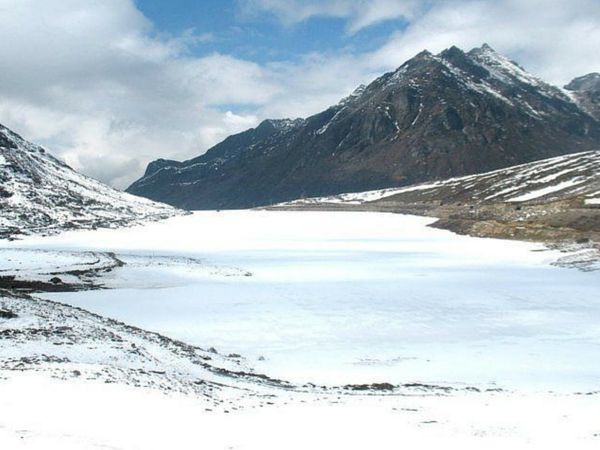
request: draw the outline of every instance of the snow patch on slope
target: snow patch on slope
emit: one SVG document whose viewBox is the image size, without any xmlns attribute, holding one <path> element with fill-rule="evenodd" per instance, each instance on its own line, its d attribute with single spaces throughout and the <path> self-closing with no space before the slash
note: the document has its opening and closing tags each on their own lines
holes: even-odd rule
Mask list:
<svg viewBox="0 0 600 450">
<path fill-rule="evenodd" d="M 290 205 L 313 204 L 327 203 L 334 204 L 360 204 L 375 201 L 398 194 L 422 190 L 425 190 L 439 186 L 440 182 L 424 184 L 400 188 L 391 188 L 361 192 L 349 193 L 345 193 L 333 196 L 319 197 L 300 199 L 280 204 L 280 206 Z"/>
<path fill-rule="evenodd" d="M 509 202 L 523 202 L 535 199 L 546 196 L 550 194 L 562 191 L 572 187 L 582 184 L 585 180 L 572 180 L 572 179 L 560 183 L 542 188 L 537 190 L 531 191 L 525 194 L 512 198 L 508 199 Z"/>
</svg>

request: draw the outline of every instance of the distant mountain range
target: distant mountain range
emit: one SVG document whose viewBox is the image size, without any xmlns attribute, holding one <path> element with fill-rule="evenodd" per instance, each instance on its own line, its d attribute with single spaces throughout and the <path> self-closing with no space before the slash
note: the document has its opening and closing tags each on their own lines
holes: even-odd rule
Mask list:
<svg viewBox="0 0 600 450">
<path fill-rule="evenodd" d="M 129 187 L 128 192 L 188 209 L 242 208 L 271 204 L 298 198 L 402 186 L 483 172 L 561 155 L 600 148 L 600 74 L 591 74 L 574 80 L 562 90 L 531 75 L 516 63 L 499 54 L 486 44 L 467 53 L 453 46 L 437 55 L 424 51 L 402 65 L 395 71 L 382 76 L 325 111 L 305 119 L 264 121 L 258 127 L 230 137 L 197 158 L 181 162 L 160 159 L 149 164 L 144 176 Z"/>
<path fill-rule="evenodd" d="M 0 238 L 12 238 L 33 233 L 47 234 L 72 229 L 107 227 L 111 228 L 165 218 L 183 213 L 182 211 L 113 189 L 97 181 L 78 173 L 62 162 L 50 155 L 44 148 L 28 142 L 4 126 L 0 125 Z"/>
</svg>

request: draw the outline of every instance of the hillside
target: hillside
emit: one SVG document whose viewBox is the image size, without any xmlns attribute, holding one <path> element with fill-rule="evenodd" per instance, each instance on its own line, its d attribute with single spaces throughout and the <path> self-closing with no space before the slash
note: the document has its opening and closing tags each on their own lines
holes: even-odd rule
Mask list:
<svg viewBox="0 0 600 450">
<path fill-rule="evenodd" d="M 465 203 L 478 204 L 502 202 L 518 204 L 541 204 L 555 201 L 578 200 L 584 205 L 600 204 L 600 151 L 589 151 L 535 162 L 484 173 L 404 187 L 353 193 L 347 193 L 326 197 L 303 199 L 289 202 L 288 205 L 313 204 L 359 204 L 393 202 L 435 202 L 440 204 Z"/>
<path fill-rule="evenodd" d="M 0 237 L 14 237 L 25 234 L 38 233 L 50 233 L 70 229 L 105 227 L 115 227 L 170 217 L 182 213 L 172 207 L 154 202 L 115 190 L 97 181 L 78 173 L 51 155 L 43 148 L 29 142 L 0 124 Z"/>
</svg>

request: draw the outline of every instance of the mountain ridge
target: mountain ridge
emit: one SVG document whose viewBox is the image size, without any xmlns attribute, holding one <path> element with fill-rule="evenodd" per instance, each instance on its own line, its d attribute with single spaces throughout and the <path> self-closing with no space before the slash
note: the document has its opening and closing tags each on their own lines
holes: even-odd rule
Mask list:
<svg viewBox="0 0 600 450">
<path fill-rule="evenodd" d="M 200 156 L 184 162 L 156 161 L 149 165 L 146 175 L 128 187 L 129 192 L 189 209 L 245 208 L 276 203 L 297 198 L 399 186 L 492 170 L 546 158 L 600 147 L 600 123 L 571 92 L 546 83 L 485 45 L 467 52 L 453 46 L 437 55 L 424 51 L 407 61 L 394 71 L 386 73 L 326 110 L 304 119 L 284 120 L 285 126 L 273 126 L 276 121 L 266 120 L 257 127 L 229 137 Z"/>
</svg>

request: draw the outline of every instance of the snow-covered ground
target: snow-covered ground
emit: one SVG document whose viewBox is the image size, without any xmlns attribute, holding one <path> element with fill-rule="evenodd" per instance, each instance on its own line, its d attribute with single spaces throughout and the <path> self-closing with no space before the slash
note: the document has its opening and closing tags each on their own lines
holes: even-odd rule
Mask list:
<svg viewBox="0 0 600 450">
<path fill-rule="evenodd" d="M 76 251 L 91 250 L 113 251 L 126 265 L 102 277 L 102 284 L 117 289 L 54 294 L 44 296 L 201 346 L 213 346 L 224 353 L 239 353 L 248 358 L 259 372 L 290 381 L 333 384 L 384 382 L 397 383 L 416 382 L 570 392 L 600 387 L 600 331 L 596 325 L 600 314 L 600 281 L 597 274 L 561 269 L 548 265 L 560 255 L 534 244 L 465 237 L 426 227 L 430 219 L 379 213 L 347 213 L 239 211 L 235 212 L 204 212 L 132 229 L 71 232 L 49 238 L 31 238 L 6 245 L 17 248 Z"/>
<path fill-rule="evenodd" d="M 549 265 L 561 255 L 536 244 L 466 237 L 426 227 L 432 219 L 383 213 L 232 211 L 203 212 L 127 229 L 81 231 L 0 243 L 3 275 L 44 280 L 61 269 L 77 275 L 84 267 L 98 268 L 93 282 L 113 289 L 42 295 L 49 299 L 73 305 L 203 348 L 197 350 L 66 306 L 0 298 L 0 306 L 18 313 L 19 317 L 0 321 L 0 420 L 0 449 L 104 449 L 200 448 L 215 449 L 397 448 L 407 445 L 426 448 L 443 445 L 453 448 L 596 448 L 600 441 L 600 328 L 600 279 L 597 274 Z M 383 382 L 404 386 L 387 392 L 351 391 L 342 385 Z M 243 375 L 251 370 L 294 383 L 283 387 Z M 32 370 L 20 371 L 19 353 L 40 354 Z M 52 323 L 64 328 L 60 334 L 45 338 Z M 413 382 L 441 386 L 437 388 L 410 387 Z M 12 330 L 27 328 L 34 341 Z"/>
<path fill-rule="evenodd" d="M 200 449 L 218 450 L 395 449 L 408 447 L 417 449 L 458 448 L 462 450 L 549 449 L 569 448 L 584 450 L 598 449 L 600 430 L 597 419 L 600 412 L 598 396 L 508 395 L 497 393 L 481 393 L 452 396 L 360 396 L 343 397 L 309 396 L 289 400 L 269 407 L 233 410 L 228 413 L 206 411 L 206 400 L 178 394 L 167 395 L 148 389 L 133 389 L 123 385 L 49 379 L 39 374 L 23 373 L 0 382 L 0 445 L 2 449 L 55 450 L 125 449 L 129 450 Z"/>
</svg>

